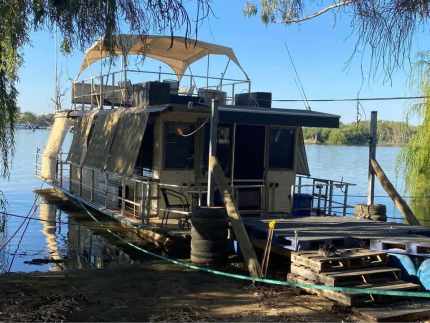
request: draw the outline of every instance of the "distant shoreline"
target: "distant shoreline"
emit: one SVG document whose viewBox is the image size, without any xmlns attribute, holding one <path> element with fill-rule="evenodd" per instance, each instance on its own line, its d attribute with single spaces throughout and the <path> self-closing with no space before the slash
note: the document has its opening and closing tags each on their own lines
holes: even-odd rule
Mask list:
<svg viewBox="0 0 430 323">
<path fill-rule="evenodd" d="M 369 145 L 367 144 L 358 144 L 338 143 L 317 143 L 310 141 L 306 141 L 307 140 L 304 141 L 305 145 L 309 145 L 326 146 L 349 146 L 362 147 L 366 147 Z M 405 144 L 401 144 L 391 143 L 393 144 L 388 143 L 385 143 L 381 144 L 377 144 L 378 147 L 403 147 L 407 145 Z"/>
</svg>

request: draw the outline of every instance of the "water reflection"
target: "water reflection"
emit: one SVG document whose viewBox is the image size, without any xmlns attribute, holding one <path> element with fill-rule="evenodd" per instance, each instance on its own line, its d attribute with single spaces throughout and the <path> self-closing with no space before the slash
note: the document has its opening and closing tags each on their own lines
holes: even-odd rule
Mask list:
<svg viewBox="0 0 430 323">
<path fill-rule="evenodd" d="M 63 269 L 61 265 L 60 265 L 62 257 L 59 250 L 59 245 L 57 241 L 57 214 L 58 212 L 62 212 L 56 206 L 45 201 L 39 204 L 39 217 L 41 221 L 42 225 L 42 232 L 45 237 L 46 241 L 46 247 L 51 258 L 45 260 L 50 262 L 51 265 L 49 269 L 51 271 L 58 271 Z M 59 227 L 58 228 L 61 228 L 61 224 Z"/>
<path fill-rule="evenodd" d="M 131 258 L 132 257 L 119 247 L 111 242 L 107 236 L 104 236 L 102 232 L 97 233 L 95 232 L 101 230 L 94 228 L 94 223 L 89 223 L 85 221 L 80 221 L 70 217 L 68 226 L 69 252 L 67 262 L 68 269 L 106 268 L 117 265 L 130 264 L 136 262 Z"/>
<path fill-rule="evenodd" d="M 29 271 L 57 271 L 96 268 L 105 268 L 117 265 L 132 264 L 139 261 L 134 257 L 130 256 L 119 244 L 112 241 L 110 234 L 106 232 L 105 227 L 108 227 L 116 232 L 125 231 L 117 223 L 112 221 L 102 222 L 103 229 L 98 224 L 78 210 L 74 208 L 70 209 L 70 204 L 65 208 L 64 204 L 59 205 L 43 199 L 39 206 L 39 217 L 31 221 L 40 223 L 40 231 L 43 236 L 43 250 L 39 252 L 23 247 L 15 258 L 22 260 L 18 263 L 20 270 Z"/>
</svg>

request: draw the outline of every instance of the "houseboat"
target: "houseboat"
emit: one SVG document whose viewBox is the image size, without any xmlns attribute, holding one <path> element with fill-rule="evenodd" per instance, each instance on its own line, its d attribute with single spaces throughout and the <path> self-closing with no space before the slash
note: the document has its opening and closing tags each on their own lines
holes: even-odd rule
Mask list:
<svg viewBox="0 0 430 323">
<path fill-rule="evenodd" d="M 382 267 L 387 250 L 424 259 L 430 255 L 430 231 L 424 227 L 347 217 L 349 182 L 311 178 L 304 143 L 302 127 L 320 127 L 335 128 L 339 126 L 339 116 L 315 111 L 272 107 L 272 94 L 254 90 L 250 79 L 231 48 L 177 37 L 138 35 L 117 35 L 108 41 L 101 39 L 86 51 L 78 75 L 72 84 L 71 107 L 57 112 L 46 146 L 37 158 L 37 175 L 72 200 L 114 219 L 157 243 L 169 243 L 177 238 L 190 244 L 190 217 L 197 210 L 208 208 L 227 210 L 236 238 L 246 262 L 257 259 L 253 247 L 265 250 L 265 254 L 275 251 L 284 256 L 303 250 L 317 250 L 331 243 L 338 248 L 365 247 L 352 258 L 361 260 L 361 265 L 377 258 Z M 396 269 L 369 269 L 361 276 L 368 281 L 384 272 L 397 272 Z M 217 217 L 208 217 L 207 231 L 217 232 L 215 225 L 222 224 Z M 146 70 L 145 66 L 155 60 L 170 70 Z M 225 244 L 218 244 L 216 233 L 215 242 L 199 242 L 200 246 L 224 248 Z M 65 152 L 63 144 L 68 133 L 73 136 L 69 150 Z M 398 288 L 412 287 L 395 276 Z M 100 70 L 87 79 L 84 74 L 98 68 L 99 63 Z M 202 74 L 192 73 L 195 65 L 206 71 Z M 217 162 L 217 176 L 213 171 L 213 159 Z M 230 76 L 231 68 L 242 77 Z M 130 63 L 133 57 L 138 57 L 132 69 Z M 250 272 L 262 275 L 259 268 Z M 276 228 L 267 225 L 275 220 Z M 114 71 L 118 61 L 122 67 Z M 217 68 L 221 69 L 219 73 L 211 72 Z M 268 261 L 264 256 L 262 264 Z"/>
<path fill-rule="evenodd" d="M 314 111 L 272 108 L 272 93 L 252 91 L 250 79 L 231 48 L 178 37 L 117 35 L 110 49 L 104 40 L 99 40 L 86 51 L 79 74 L 72 86 L 71 109 L 58 112 L 47 144 L 40 158 L 40 177 L 85 203 L 130 225 L 139 226 L 157 223 L 160 227 L 175 217 L 182 226 L 188 219 L 188 214 L 193 207 L 207 205 L 208 165 L 212 101 L 217 107 L 217 140 L 216 155 L 230 186 L 241 214 L 251 216 L 273 213 L 288 214 L 293 210 L 293 191 L 299 175 L 310 175 L 301 127 L 339 127 L 339 116 Z M 129 69 L 129 57 L 134 55 L 142 57 L 155 59 L 169 67 L 172 72 L 146 71 L 142 65 L 137 69 Z M 105 63 L 113 57 L 121 58 L 121 69 L 82 80 L 82 74 L 92 65 Z M 209 75 L 212 56 L 224 56 L 227 62 L 219 76 Z M 207 75 L 193 75 L 191 65 L 202 60 L 207 62 Z M 62 150 L 62 142 L 71 128 L 73 139 L 67 156 Z M 242 73 L 242 78 L 225 77 L 232 64 Z M 213 205 L 223 205 L 221 195 L 215 192 Z M 330 214 L 334 209 L 325 198 L 325 207 Z M 342 187 L 349 184 L 338 182 Z"/>
</svg>

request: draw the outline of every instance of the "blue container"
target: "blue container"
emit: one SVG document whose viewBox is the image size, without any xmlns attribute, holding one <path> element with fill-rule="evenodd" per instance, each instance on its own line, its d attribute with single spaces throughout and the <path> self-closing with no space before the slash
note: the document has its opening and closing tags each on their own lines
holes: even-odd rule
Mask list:
<svg viewBox="0 0 430 323">
<path fill-rule="evenodd" d="M 309 216 L 311 213 L 313 201 L 313 196 L 310 194 L 298 193 L 294 195 L 293 201 L 292 214 L 295 216 Z"/>
</svg>

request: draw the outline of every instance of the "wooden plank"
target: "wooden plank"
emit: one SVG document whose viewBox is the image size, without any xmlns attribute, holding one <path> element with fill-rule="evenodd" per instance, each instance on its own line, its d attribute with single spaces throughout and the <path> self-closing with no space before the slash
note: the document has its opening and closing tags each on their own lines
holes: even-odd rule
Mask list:
<svg viewBox="0 0 430 323">
<path fill-rule="evenodd" d="M 349 295 L 334 291 L 327 290 L 323 290 L 308 288 L 300 288 L 312 294 L 325 297 L 343 305 L 348 306 L 358 305 L 363 302 L 359 299 L 363 297 L 356 297 L 359 295 Z M 291 273 L 287 275 L 288 280 L 299 283 L 308 284 L 313 284 L 313 282 Z"/>
<path fill-rule="evenodd" d="M 410 224 L 415 225 L 420 225 L 420 223 L 406 202 L 400 195 L 396 190 L 377 161 L 374 159 L 372 159 L 371 162 L 372 169 L 374 173 L 380 181 L 381 185 L 393 201 L 396 206 L 405 217 L 406 221 Z"/>
<path fill-rule="evenodd" d="M 222 169 L 218 162 L 216 157 L 211 156 L 209 162 L 209 168 L 213 175 L 218 188 L 222 195 L 228 216 L 232 225 L 235 235 L 238 241 L 248 269 L 250 273 L 253 277 L 261 277 L 261 268 L 253 246 L 250 240 L 245 227 L 243 223 L 232 194 L 230 190 L 230 187 Z"/>
</svg>

